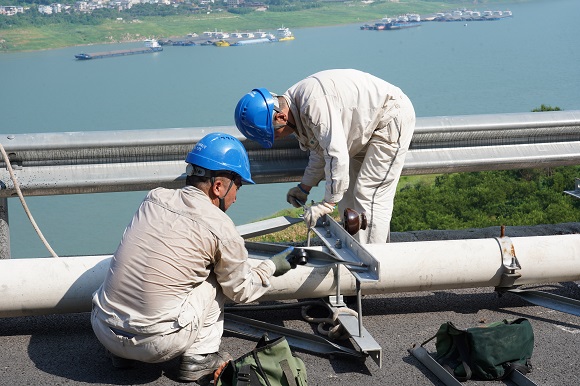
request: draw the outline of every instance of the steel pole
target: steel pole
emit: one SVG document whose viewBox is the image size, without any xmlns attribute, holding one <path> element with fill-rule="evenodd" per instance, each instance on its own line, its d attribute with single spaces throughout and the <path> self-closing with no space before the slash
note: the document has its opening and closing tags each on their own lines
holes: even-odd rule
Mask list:
<svg viewBox="0 0 580 386">
<path fill-rule="evenodd" d="M 381 260 L 379 281 L 362 283 L 362 293 L 367 294 L 424 291 L 498 286 L 505 268 L 503 264 L 501 246 L 497 239 L 471 239 L 465 240 L 431 241 L 407 243 L 373 244 L 364 246 L 372 254 Z M 86 257 L 16 259 L 0 261 L 0 317 L 80 312 L 90 311 L 92 294 L 103 281 L 109 264 L 110 256 L 84 256 Z M 515 281 L 515 285 L 576 281 L 580 280 L 580 234 L 511 238 L 521 269 L 521 277 Z M 272 289 L 259 300 L 263 301 L 326 297 L 336 293 L 336 279 L 332 267 L 316 268 L 300 266 L 281 277 L 271 279 Z M 350 271 L 340 270 L 341 293 L 354 296 L 356 289 L 356 282 Z M 252 264 L 259 264 L 260 260 L 251 258 Z"/>
</svg>

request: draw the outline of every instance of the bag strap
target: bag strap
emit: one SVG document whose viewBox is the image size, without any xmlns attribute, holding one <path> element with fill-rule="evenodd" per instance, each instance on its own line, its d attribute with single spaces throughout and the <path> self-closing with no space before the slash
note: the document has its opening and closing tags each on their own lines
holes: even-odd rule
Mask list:
<svg viewBox="0 0 580 386">
<path fill-rule="evenodd" d="M 522 365 L 516 362 L 511 362 L 504 364 L 505 371 L 504 374 L 499 380 L 502 380 L 508 378 L 514 371 L 518 371 L 523 375 L 531 372 L 531 368 L 532 368 L 531 362 L 527 359 L 526 364 L 527 365 Z"/>
<path fill-rule="evenodd" d="M 237 379 L 236 386 L 259 386 L 260 382 L 256 374 L 252 369 L 249 364 L 244 364 L 240 369 L 237 374 L 236 379 Z"/>
<path fill-rule="evenodd" d="M 291 370 L 289 363 L 287 359 L 283 359 L 283 360 L 279 362 L 289 386 L 298 386 L 296 382 L 296 380 Z"/>
<path fill-rule="evenodd" d="M 255 350 L 252 350 L 252 355 L 256 364 L 257 368 L 265 382 L 267 386 L 272 386 L 269 381 L 269 380 L 264 371 L 258 355 L 257 349 L 253 349 Z M 260 385 L 260 383 L 256 383 L 256 385 Z"/>
<path fill-rule="evenodd" d="M 459 352 L 466 375 L 465 377 L 459 377 L 452 373 L 458 380 L 462 381 L 466 381 L 472 378 L 472 371 L 469 365 L 470 361 L 469 356 L 469 348 L 467 340 L 467 333 L 461 333 L 463 334 L 453 335 L 453 340 Z"/>
</svg>

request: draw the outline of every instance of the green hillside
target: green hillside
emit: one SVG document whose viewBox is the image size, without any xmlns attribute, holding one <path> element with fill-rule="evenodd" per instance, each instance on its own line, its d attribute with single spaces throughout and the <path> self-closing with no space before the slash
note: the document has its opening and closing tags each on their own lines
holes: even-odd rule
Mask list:
<svg viewBox="0 0 580 386">
<path fill-rule="evenodd" d="M 159 38 L 173 36 L 182 36 L 192 32 L 199 33 L 209 30 L 238 31 L 253 30 L 273 30 L 283 25 L 292 29 L 304 27 L 323 26 L 370 22 L 386 16 L 394 16 L 406 13 L 416 13 L 425 15 L 461 7 L 482 9 L 490 7 L 502 8 L 502 4 L 513 3 L 504 0 L 478 1 L 449 1 L 402 0 L 398 1 L 376 1 L 370 4 L 366 4 L 359 1 L 317 3 L 315 7 L 293 11 L 292 8 L 274 7 L 264 12 L 257 11 L 241 14 L 234 14 L 224 9 L 219 10 L 214 7 L 210 13 L 199 13 L 183 15 L 149 16 L 131 16 L 139 14 L 134 11 L 130 13 L 109 11 L 97 21 L 97 16 L 86 15 L 82 18 L 68 18 L 60 16 L 59 22 L 47 23 L 47 16 L 40 15 L 35 9 L 27 12 L 36 13 L 33 18 L 27 13 L 23 16 L 8 16 L 0 15 L 0 52 L 39 50 L 100 43 L 115 43 L 141 40 L 147 38 Z M 22 22 L 15 23 L 13 17 L 21 17 Z"/>
</svg>

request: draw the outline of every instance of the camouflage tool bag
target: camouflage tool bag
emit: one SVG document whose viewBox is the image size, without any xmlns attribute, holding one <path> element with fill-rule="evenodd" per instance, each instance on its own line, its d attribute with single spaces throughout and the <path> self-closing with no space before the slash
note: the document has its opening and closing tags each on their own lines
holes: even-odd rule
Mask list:
<svg viewBox="0 0 580 386">
<path fill-rule="evenodd" d="M 285 337 L 281 337 L 273 340 L 267 340 L 267 336 L 263 336 L 253 350 L 237 359 L 229 362 L 221 372 L 216 382 L 216 386 L 307 386 L 307 378 L 305 365 L 301 359 L 292 353 Z"/>
<path fill-rule="evenodd" d="M 525 317 L 512 320 L 506 320 L 464 330 L 459 329 L 450 322 L 442 324 L 435 336 L 424 342 L 422 346 L 436 337 L 436 352 L 435 359 L 451 374 L 459 381 L 465 381 L 470 379 L 487 380 L 500 380 L 508 377 L 515 370 L 519 370 L 523 375 L 532 371 L 531 358 L 534 345 L 534 336 L 530 322 Z"/>
</svg>

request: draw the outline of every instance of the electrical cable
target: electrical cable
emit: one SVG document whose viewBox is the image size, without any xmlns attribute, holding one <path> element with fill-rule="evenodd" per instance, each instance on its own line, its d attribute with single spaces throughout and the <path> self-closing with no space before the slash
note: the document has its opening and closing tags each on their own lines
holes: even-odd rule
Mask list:
<svg viewBox="0 0 580 386">
<path fill-rule="evenodd" d="M 37 233 L 43 243 L 53 257 L 57 258 L 59 257 L 49 244 L 43 235 L 36 223 L 24 199 L 24 197 L 21 191 L 7 154 L 2 144 L 0 142 L 0 152 L 1 152 L 14 185 L 16 191 L 23 207 L 33 227 Z"/>
</svg>

